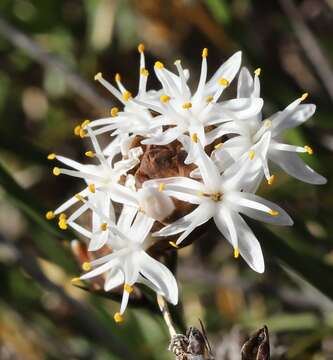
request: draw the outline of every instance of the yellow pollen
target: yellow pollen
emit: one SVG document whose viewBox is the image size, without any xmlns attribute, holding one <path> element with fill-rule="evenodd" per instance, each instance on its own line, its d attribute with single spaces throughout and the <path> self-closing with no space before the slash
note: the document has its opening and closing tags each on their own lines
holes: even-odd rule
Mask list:
<svg viewBox="0 0 333 360">
<path fill-rule="evenodd" d="M 310 146 L 306 145 L 305 144 L 304 148 L 309 155 L 313 155 L 313 150 Z"/>
<path fill-rule="evenodd" d="M 145 214 L 145 211 L 143 207 L 139 207 L 138 211 L 144 214 Z"/>
<path fill-rule="evenodd" d="M 124 320 L 122 315 L 118 312 L 114 314 L 114 320 L 116 323 L 120 323 L 124 321 L 122 320 Z"/>
<path fill-rule="evenodd" d="M 123 94 L 122 96 L 125 101 L 128 101 L 132 96 L 131 92 L 130 92 L 126 90 Z"/>
<path fill-rule="evenodd" d="M 164 183 L 160 183 L 159 186 L 159 191 L 161 192 L 165 190 L 165 184 Z"/>
<path fill-rule="evenodd" d="M 267 181 L 268 185 L 272 185 L 274 183 L 275 179 L 275 175 L 271 175 Z"/>
<path fill-rule="evenodd" d="M 80 134 L 81 129 L 81 125 L 78 125 L 74 127 L 74 135 L 79 136 Z"/>
<path fill-rule="evenodd" d="M 302 100 L 300 101 L 303 101 L 307 98 L 309 94 L 307 92 L 303 94 L 302 95 L 300 99 Z"/>
<path fill-rule="evenodd" d="M 92 151 L 86 151 L 85 153 L 85 157 L 86 156 L 90 158 L 93 158 L 97 155 Z"/>
<path fill-rule="evenodd" d="M 220 149 L 223 145 L 223 143 L 219 143 L 214 146 L 214 147 L 216 150 Z"/>
<path fill-rule="evenodd" d="M 72 284 L 73 283 L 76 283 L 81 281 L 80 277 L 75 277 L 71 279 Z"/>
<path fill-rule="evenodd" d="M 60 219 L 58 223 L 59 228 L 62 230 L 67 230 L 68 227 L 66 219 Z"/>
<path fill-rule="evenodd" d="M 67 218 L 67 215 L 65 213 L 61 213 L 59 216 L 59 220 L 62 220 Z"/>
<path fill-rule="evenodd" d="M 102 73 L 101 72 L 97 73 L 94 77 L 94 80 L 99 80 L 103 78 Z"/>
<path fill-rule="evenodd" d="M 81 127 L 82 129 L 86 127 L 91 121 L 89 120 L 84 120 L 81 125 Z"/>
<path fill-rule="evenodd" d="M 116 82 L 120 82 L 121 80 L 121 75 L 118 73 L 116 73 L 115 76 L 115 80 Z"/>
<path fill-rule="evenodd" d="M 271 127 L 272 123 L 272 122 L 270 119 L 266 119 L 264 122 L 264 126 L 267 128 Z"/>
<path fill-rule="evenodd" d="M 169 241 L 169 244 L 173 247 L 177 249 L 179 249 L 179 247 L 175 242 L 171 241 Z"/>
<path fill-rule="evenodd" d="M 214 98 L 214 97 L 210 95 L 209 97 L 208 95 L 206 99 L 207 103 L 211 102 Z"/>
<path fill-rule="evenodd" d="M 55 176 L 59 176 L 61 173 L 61 171 L 59 167 L 54 167 L 53 169 L 53 173 Z"/>
<path fill-rule="evenodd" d="M 255 75 L 259 77 L 261 73 L 261 68 L 257 68 L 254 72 Z"/>
<path fill-rule="evenodd" d="M 112 117 L 116 117 L 118 115 L 119 109 L 117 107 L 113 107 L 110 112 L 110 113 Z"/>
<path fill-rule="evenodd" d="M 205 47 L 202 51 L 202 57 L 205 58 L 208 56 L 208 49 L 206 48 Z"/>
<path fill-rule="evenodd" d="M 154 66 L 158 69 L 163 69 L 164 68 L 164 64 L 162 62 L 158 61 L 156 61 Z"/>
<path fill-rule="evenodd" d="M 82 195 L 78 194 L 76 194 L 75 197 L 77 200 L 84 202 L 86 201 L 84 197 Z"/>
<path fill-rule="evenodd" d="M 82 265 L 82 270 L 85 271 L 90 271 L 91 269 L 91 264 L 88 262 L 83 262 Z"/>
<path fill-rule="evenodd" d="M 145 49 L 144 44 L 140 43 L 137 48 L 139 53 L 143 53 Z"/>
<path fill-rule="evenodd" d="M 191 140 L 196 143 L 198 142 L 198 137 L 196 133 L 193 133 L 191 136 Z"/>
<path fill-rule="evenodd" d="M 96 189 L 95 190 L 95 185 L 93 184 L 89 184 L 88 189 L 89 187 L 89 191 L 92 193 L 95 193 Z"/>
<path fill-rule="evenodd" d="M 56 158 L 56 154 L 54 153 L 50 153 L 47 157 L 48 160 L 54 160 Z"/>
<path fill-rule="evenodd" d="M 128 292 L 130 294 L 132 291 L 133 293 L 133 287 L 126 283 L 124 285 L 124 291 Z"/>
<path fill-rule="evenodd" d="M 250 160 L 253 160 L 255 155 L 255 151 L 253 150 L 252 149 L 249 153 L 249 156 Z"/>
<path fill-rule="evenodd" d="M 182 107 L 184 109 L 188 109 L 192 108 L 192 103 L 191 102 L 187 102 L 183 104 Z"/>
<path fill-rule="evenodd" d="M 166 95 L 161 95 L 160 97 L 160 101 L 164 103 L 166 103 L 170 100 L 170 96 Z"/>
<path fill-rule="evenodd" d="M 278 216 L 280 213 L 279 212 L 272 209 L 270 209 L 269 212 L 270 215 L 273 216 Z"/>
<path fill-rule="evenodd" d="M 239 256 L 239 249 L 240 248 L 236 247 L 234 249 L 234 258 L 238 258 Z"/>
<path fill-rule="evenodd" d="M 45 218 L 48 220 L 52 220 L 55 216 L 54 212 L 53 211 L 49 211 L 45 214 Z"/>
<path fill-rule="evenodd" d="M 212 200 L 218 202 L 216 201 L 220 201 L 222 196 L 221 193 L 217 192 L 213 193 L 210 195 L 210 197 Z"/>
<path fill-rule="evenodd" d="M 149 71 L 145 68 L 141 68 L 140 73 L 142 76 L 148 77 L 149 75 Z"/>
<path fill-rule="evenodd" d="M 88 131 L 84 130 L 81 126 L 79 135 L 82 139 L 83 138 L 87 135 L 87 132 Z"/>
<path fill-rule="evenodd" d="M 229 81 L 227 79 L 223 78 L 222 77 L 219 81 L 219 84 L 223 86 L 228 86 L 229 85 Z"/>
<path fill-rule="evenodd" d="M 108 224 L 107 223 L 103 223 L 100 225 L 100 229 L 103 231 L 106 231 L 108 227 Z"/>
</svg>

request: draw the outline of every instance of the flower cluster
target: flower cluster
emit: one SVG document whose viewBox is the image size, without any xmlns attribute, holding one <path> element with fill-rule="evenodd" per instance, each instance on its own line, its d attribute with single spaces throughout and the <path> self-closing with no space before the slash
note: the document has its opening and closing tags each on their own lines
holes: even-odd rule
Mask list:
<svg viewBox="0 0 333 360">
<path fill-rule="evenodd" d="M 143 283 L 175 305 L 178 300 L 178 289 L 176 281 L 170 270 L 146 251 L 156 237 L 166 237 L 175 249 L 198 227 L 212 219 L 221 233 L 231 243 L 236 259 L 240 254 L 251 268 L 261 274 L 264 270 L 264 261 L 260 244 L 242 216 L 243 214 L 253 219 L 278 225 L 292 225 L 292 220 L 282 208 L 254 194 L 264 178 L 271 185 L 274 179 L 269 167 L 270 162 L 274 162 L 290 175 L 300 180 L 313 184 L 322 184 L 327 181 L 302 161 L 297 153 L 313 154 L 313 150 L 308 146 L 295 146 L 282 142 L 281 135 L 284 130 L 298 126 L 311 117 L 315 111 L 315 105 L 302 103 L 307 97 L 306 93 L 282 110 L 266 118 L 262 112 L 264 102 L 260 95 L 260 69 L 255 70 L 253 77 L 246 68 L 241 68 L 241 52 L 236 53 L 223 63 L 211 78 L 207 81 L 207 48 L 203 49 L 201 71 L 197 87 L 193 91 L 189 86 L 189 71 L 183 68 L 180 60 L 175 61 L 176 72 L 168 71 L 160 61 L 155 62 L 154 71 L 161 85 L 159 90 L 147 90 L 147 80 L 149 73 L 145 65 L 144 46 L 140 43 L 138 50 L 140 54 L 139 84 L 136 96 L 126 89 L 118 73 L 115 77 L 116 87 L 104 79 L 100 72 L 95 77 L 123 106 L 122 110 L 113 107 L 109 117 L 93 121 L 85 121 L 74 129 L 76 135 L 90 139 L 93 149 L 84 154 L 89 158 L 97 158 L 93 164 L 82 164 L 62 156 L 51 154 L 47 158 L 63 163 L 67 168 L 53 167 L 54 175 L 64 174 L 83 179 L 84 188 L 55 210 L 45 214 L 49 220 L 59 215 L 59 227 L 65 230 L 69 226 L 82 235 L 86 240 L 92 261 L 83 263 L 83 269 L 87 272 L 79 279 L 86 280 L 102 275 L 106 292 L 123 285 L 123 295 L 120 310 L 115 316 L 115 321 L 121 321 L 135 283 Z M 147 149 L 152 145 L 156 151 L 167 145 L 176 145 L 185 153 L 183 164 L 190 167 L 189 174 L 181 173 L 159 178 L 153 177 L 140 183 L 136 178 L 136 172 Z M 238 73 L 237 97 L 227 100 L 223 99 L 223 94 Z M 97 138 L 102 134 L 112 135 L 112 140 L 103 150 Z M 91 213 L 91 226 L 86 229 L 78 219 L 86 212 Z M 174 214 L 179 204 L 190 204 L 186 213 L 174 218 Z M 70 217 L 64 213 L 73 208 Z"/>
</svg>

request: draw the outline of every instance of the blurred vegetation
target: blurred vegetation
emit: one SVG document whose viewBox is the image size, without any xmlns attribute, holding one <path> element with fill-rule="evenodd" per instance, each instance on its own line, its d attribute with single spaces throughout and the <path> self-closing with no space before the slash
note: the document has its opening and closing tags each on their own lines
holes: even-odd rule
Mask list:
<svg viewBox="0 0 333 360">
<path fill-rule="evenodd" d="M 333 29 L 333 4 L 331 0 L 274 1 L 244 0 L 0 0 L 0 295 L 0 359 L 9 359 L 172 359 L 166 348 L 169 340 L 167 331 L 160 316 L 143 309 L 129 309 L 124 325 L 115 325 L 111 315 L 119 304 L 71 286 L 70 278 L 80 272 L 68 245 L 74 234 L 63 232 L 44 220 L 44 212 L 55 207 L 78 189 L 78 181 L 63 177 L 59 180 L 52 177 L 45 155 L 53 151 L 81 160 L 87 144 L 73 136 L 73 127 L 84 119 L 107 115 L 114 100 L 93 81 L 94 74 L 101 70 L 109 80 L 119 71 L 129 88 L 136 89 L 138 78 L 138 57 L 136 46 L 140 41 L 146 44 L 148 66 L 160 58 L 170 67 L 180 57 L 192 73 L 191 81 L 195 81 L 200 68 L 202 47 L 209 47 L 209 68 L 211 72 L 237 49 L 243 50 L 245 64 L 252 69 L 262 67 L 261 79 L 267 115 L 282 108 L 306 90 L 318 107 L 316 115 L 303 126 L 288 133 L 288 140 L 302 145 L 311 144 L 316 154 L 306 161 L 330 180 L 332 173 L 333 123 L 331 118 L 333 91 L 331 64 L 333 57 L 332 33 Z M 263 185 L 259 193 L 285 208 L 296 221 L 292 229 L 255 228 L 264 250 L 268 270 L 262 276 L 251 271 L 242 260 L 233 259 L 228 245 L 217 234 L 180 251 L 178 273 L 186 325 L 198 325 L 198 317 L 204 321 L 213 348 L 221 357 L 228 353 L 229 359 L 239 359 L 240 345 L 248 333 L 266 324 L 270 328 L 273 358 L 280 359 L 285 353 L 288 359 L 333 359 L 333 210 L 333 186 L 331 180 L 324 186 L 313 186 L 299 182 L 276 170 L 277 180 L 273 187 Z M 48 53 L 39 53 L 29 45 L 24 49 L 15 28 Z M 149 79 L 151 88 L 158 85 L 153 76 Z"/>
</svg>

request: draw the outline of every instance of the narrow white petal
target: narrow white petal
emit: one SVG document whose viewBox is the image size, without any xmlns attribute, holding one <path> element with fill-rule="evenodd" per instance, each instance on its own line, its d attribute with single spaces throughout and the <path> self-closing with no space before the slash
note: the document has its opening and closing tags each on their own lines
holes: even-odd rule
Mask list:
<svg viewBox="0 0 333 360">
<path fill-rule="evenodd" d="M 107 273 L 106 278 L 104 284 L 104 289 L 105 291 L 109 291 L 123 284 L 124 282 L 124 276 L 121 270 L 116 268 L 113 268 Z"/>
<path fill-rule="evenodd" d="M 122 185 L 118 184 L 113 184 L 110 188 L 110 196 L 113 201 L 126 205 L 135 207 L 139 207 L 139 206 L 136 193 L 128 188 Z"/>
</svg>

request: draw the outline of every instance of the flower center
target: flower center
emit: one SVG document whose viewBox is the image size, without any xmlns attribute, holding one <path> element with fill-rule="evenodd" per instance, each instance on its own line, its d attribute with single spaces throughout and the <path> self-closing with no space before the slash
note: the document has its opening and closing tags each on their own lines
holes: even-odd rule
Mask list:
<svg viewBox="0 0 333 360">
<path fill-rule="evenodd" d="M 201 195 L 207 197 L 211 199 L 212 201 L 217 202 L 221 201 L 223 197 L 223 193 L 219 192 L 214 192 L 212 193 L 201 193 Z"/>
</svg>

